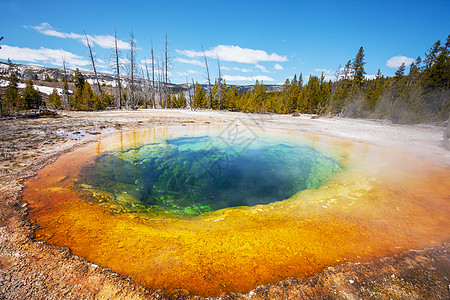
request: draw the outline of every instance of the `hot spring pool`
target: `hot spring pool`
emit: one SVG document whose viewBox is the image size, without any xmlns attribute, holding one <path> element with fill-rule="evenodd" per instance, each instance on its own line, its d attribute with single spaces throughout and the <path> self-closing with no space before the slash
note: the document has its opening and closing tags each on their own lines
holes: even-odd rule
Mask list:
<svg viewBox="0 0 450 300">
<path fill-rule="evenodd" d="M 450 240 L 449 168 L 390 150 L 348 141 L 296 132 L 251 128 L 242 126 L 216 127 L 211 126 L 161 127 L 123 133 L 64 155 L 26 181 L 23 197 L 29 205 L 29 218 L 37 226 L 36 239 L 53 245 L 69 247 L 74 254 L 84 257 L 89 261 L 127 276 L 152 289 L 162 289 L 169 293 L 182 289 L 202 296 L 216 296 L 228 292 L 247 292 L 259 285 L 276 282 L 283 279 L 310 275 L 327 266 L 348 261 L 365 261 L 408 249 L 440 245 Z"/>
</svg>

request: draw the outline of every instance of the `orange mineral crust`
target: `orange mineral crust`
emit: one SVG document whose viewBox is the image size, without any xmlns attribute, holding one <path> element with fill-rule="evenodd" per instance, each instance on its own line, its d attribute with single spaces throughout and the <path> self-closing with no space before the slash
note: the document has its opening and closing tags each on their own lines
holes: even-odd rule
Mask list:
<svg viewBox="0 0 450 300">
<path fill-rule="evenodd" d="M 353 262 L 364 261 L 409 249 L 437 246 L 450 241 L 450 168 L 388 149 L 326 137 L 286 131 L 253 132 L 259 137 L 269 138 L 282 135 L 293 141 L 300 140 L 340 162 L 344 169 L 331 177 L 318 188 L 304 190 L 285 200 L 265 205 L 230 207 L 194 216 L 187 216 L 155 210 L 132 210 L 120 205 L 120 200 L 109 192 L 86 185 L 75 189 L 82 166 L 97 161 L 107 151 L 119 151 L 127 160 L 127 149 L 163 140 L 170 136 L 217 132 L 224 128 L 200 128 L 192 126 L 183 128 L 164 127 L 124 133 L 66 154 L 37 172 L 36 176 L 26 180 L 23 197 L 29 205 L 29 217 L 36 226 L 36 239 L 53 245 L 69 247 L 73 253 L 101 266 L 106 267 L 152 289 L 161 289 L 169 293 L 181 290 L 204 296 L 216 296 L 229 292 L 247 292 L 261 284 L 273 283 L 289 277 L 300 277 L 317 273 L 324 267 L 349 261 Z"/>
</svg>

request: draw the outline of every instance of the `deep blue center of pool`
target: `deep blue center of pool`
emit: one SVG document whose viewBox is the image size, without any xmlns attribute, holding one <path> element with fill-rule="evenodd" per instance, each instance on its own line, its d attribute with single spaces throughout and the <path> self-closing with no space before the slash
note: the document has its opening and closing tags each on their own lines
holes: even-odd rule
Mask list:
<svg viewBox="0 0 450 300">
<path fill-rule="evenodd" d="M 127 194 L 146 207 L 157 207 L 190 215 L 196 215 L 228 207 L 251 206 L 284 200 L 305 189 L 314 189 L 320 186 L 323 181 L 341 170 L 339 163 L 309 146 L 296 144 L 283 141 L 258 139 L 239 151 L 228 144 L 218 143 L 216 138 L 211 136 L 185 136 L 165 140 L 159 143 L 148 144 L 121 152 L 110 152 L 101 156 L 93 163 L 83 168 L 80 183 L 84 183 L 117 196 Z"/>
</svg>

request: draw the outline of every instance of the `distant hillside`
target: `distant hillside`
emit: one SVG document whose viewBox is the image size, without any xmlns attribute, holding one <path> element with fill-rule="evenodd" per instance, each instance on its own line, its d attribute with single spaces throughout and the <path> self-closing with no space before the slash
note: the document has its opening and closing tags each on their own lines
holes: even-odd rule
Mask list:
<svg viewBox="0 0 450 300">
<path fill-rule="evenodd" d="M 64 76 L 64 69 L 58 68 L 54 68 L 32 65 L 13 64 L 13 67 L 16 72 L 19 79 L 24 82 L 29 79 L 44 82 L 55 82 L 55 78 L 59 83 Z M 116 87 L 116 77 L 112 74 L 98 73 L 100 85 L 111 87 Z M 173 92 L 188 91 L 188 89 L 192 87 L 192 84 L 177 84 L 169 83 L 169 90 Z M 8 72 L 9 66 L 6 62 L 0 62 L 0 76 L 4 79 L 9 76 Z M 91 85 L 95 83 L 95 76 L 93 72 L 82 70 L 80 70 L 83 75 Z M 255 85 L 227 85 L 231 87 L 235 86 L 239 93 L 245 93 L 249 90 L 253 89 Z M 268 91 L 280 91 L 283 87 L 280 85 L 266 85 Z M 150 82 L 145 79 L 139 78 L 135 79 L 135 84 L 140 85 L 151 84 L 151 80 Z M 128 76 L 121 75 L 121 79 L 122 85 L 127 86 L 131 80 Z M 69 81 L 74 78 L 75 71 L 73 70 L 66 69 L 66 75 Z M 208 85 L 202 83 L 202 87 L 206 90 Z"/>
</svg>

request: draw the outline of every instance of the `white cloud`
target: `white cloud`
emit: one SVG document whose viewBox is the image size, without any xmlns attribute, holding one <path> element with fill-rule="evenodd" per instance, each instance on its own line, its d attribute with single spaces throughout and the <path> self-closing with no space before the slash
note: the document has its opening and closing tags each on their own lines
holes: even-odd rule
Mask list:
<svg viewBox="0 0 450 300">
<path fill-rule="evenodd" d="M 103 48 L 107 49 L 111 49 L 115 48 L 115 43 L 114 45 L 115 40 L 114 36 L 110 35 L 93 35 L 95 36 L 88 35 L 89 41 L 94 43 Z M 117 48 L 120 49 L 129 49 L 129 43 L 123 41 L 118 39 L 117 42 Z"/>
<path fill-rule="evenodd" d="M 393 68 L 399 68 L 402 64 L 403 63 L 407 66 L 411 65 L 415 60 L 411 58 L 404 56 L 395 56 L 386 61 L 386 66 Z"/>
<path fill-rule="evenodd" d="M 16 47 L 14 46 L 2 45 L 2 49 L 0 52 L 0 59 L 8 59 L 19 61 L 24 61 L 34 63 L 38 63 L 51 64 L 57 66 L 62 66 L 62 60 L 64 56 L 67 66 L 74 67 L 83 66 L 87 66 L 91 63 L 82 57 L 67 51 L 60 49 L 50 49 L 42 47 L 38 49 L 24 48 Z"/>
<path fill-rule="evenodd" d="M 247 73 L 252 72 L 252 70 L 250 69 L 242 68 L 234 67 L 232 68 L 224 66 L 221 66 L 221 68 L 222 70 L 231 71 L 233 70 L 242 72 Z"/>
<path fill-rule="evenodd" d="M 177 58 L 173 59 L 178 62 L 183 63 L 195 65 L 203 67 L 206 65 L 204 63 L 198 60 L 192 59 Z"/>
<path fill-rule="evenodd" d="M 272 78 L 267 76 L 257 75 L 259 76 L 240 76 L 224 75 L 223 77 L 225 80 L 230 82 L 235 81 L 257 81 L 255 80 L 262 81 L 269 81 L 271 82 L 276 81 Z"/>
<path fill-rule="evenodd" d="M 268 73 L 269 72 L 265 67 L 258 64 L 254 66 L 256 67 L 256 68 L 263 72 Z"/>
<path fill-rule="evenodd" d="M 275 53 L 269 54 L 263 50 L 258 50 L 246 48 L 242 48 L 238 46 L 232 45 L 219 45 L 204 52 L 203 51 L 181 50 L 175 50 L 179 53 L 186 56 L 191 58 L 207 56 L 207 57 L 216 59 L 218 57 L 224 61 L 229 61 L 241 63 L 251 63 L 256 64 L 262 61 L 269 61 L 284 62 L 288 60 L 286 56 L 281 56 Z"/>
<path fill-rule="evenodd" d="M 365 79 L 368 80 L 372 80 L 376 79 L 376 74 L 371 74 L 369 75 L 365 75 Z"/>
<path fill-rule="evenodd" d="M 199 74 L 199 72 L 194 70 L 189 69 L 187 72 L 176 72 L 178 76 L 187 76 L 193 74 Z"/>
<path fill-rule="evenodd" d="M 68 38 L 77 40 L 81 42 L 86 45 L 86 38 L 84 34 L 70 33 L 61 32 L 54 29 L 49 23 L 44 22 L 37 26 L 23 26 L 26 28 L 30 28 L 35 30 L 43 34 L 48 36 L 52 36 L 62 38 Z M 92 35 L 87 35 L 90 42 L 96 44 L 102 48 L 111 49 L 115 47 L 114 40 L 115 40 L 114 36 L 110 35 L 98 35 L 90 36 Z M 122 41 L 118 39 L 117 42 L 117 47 L 120 49 L 128 49 L 130 45 L 126 42 Z"/>
<path fill-rule="evenodd" d="M 152 60 L 150 59 L 141 59 L 141 63 L 145 65 L 146 64 L 150 64 L 151 66 Z M 155 62 L 156 64 L 156 61 Z"/>
<path fill-rule="evenodd" d="M 281 65 L 277 63 L 277 64 L 274 65 L 274 69 L 277 70 L 283 70 L 284 69 Z"/>
<path fill-rule="evenodd" d="M 336 75 L 324 75 L 325 82 L 326 81 L 331 81 L 335 82 L 337 78 L 336 79 Z M 376 78 L 376 75 L 374 74 L 370 74 L 368 75 L 364 75 L 365 79 L 368 80 L 372 80 Z M 354 76 L 350 74 L 349 77 L 350 78 L 351 78 Z M 339 79 L 341 79 L 343 78 L 342 74 Z"/>
<path fill-rule="evenodd" d="M 239 71 L 243 72 L 244 73 L 248 73 L 253 71 L 251 69 L 241 68 L 235 67 L 232 69 Z"/>
<path fill-rule="evenodd" d="M 330 75 L 332 72 L 331 70 L 327 69 L 320 68 L 316 68 L 315 71 L 320 73 L 324 72 L 322 73 Z"/>
</svg>

